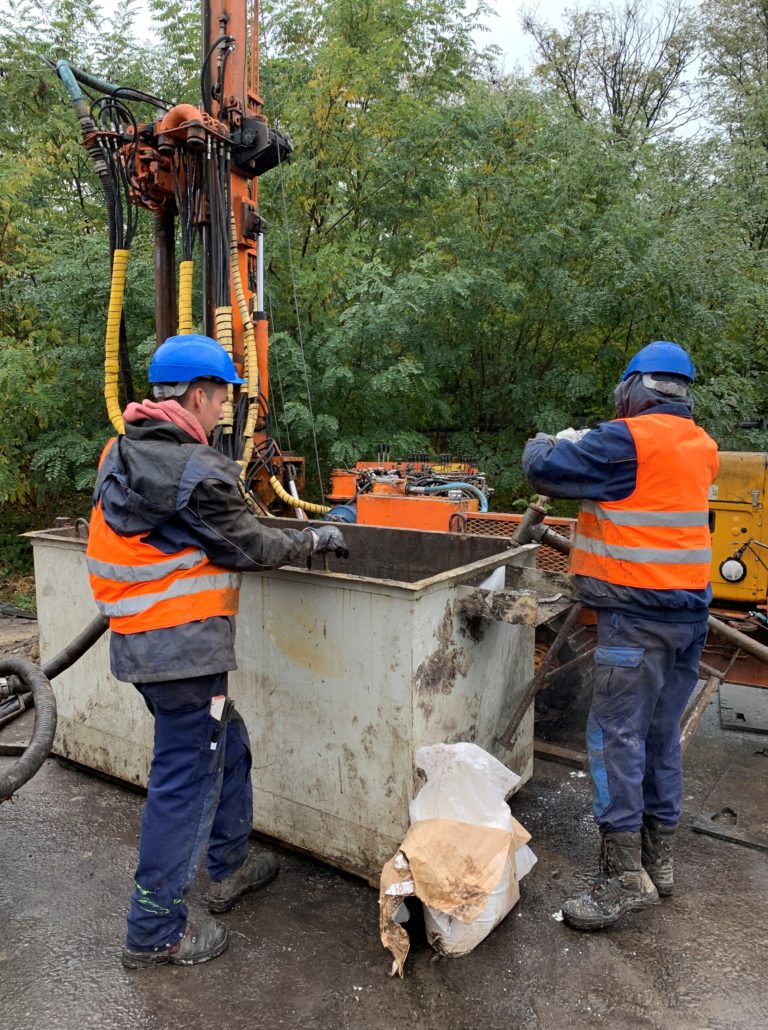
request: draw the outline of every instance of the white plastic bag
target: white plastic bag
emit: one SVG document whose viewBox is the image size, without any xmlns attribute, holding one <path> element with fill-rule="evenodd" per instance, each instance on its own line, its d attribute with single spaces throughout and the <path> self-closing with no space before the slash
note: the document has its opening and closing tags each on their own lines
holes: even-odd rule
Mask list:
<svg viewBox="0 0 768 1030">
<path fill-rule="evenodd" d="M 520 785 L 520 777 L 478 746 L 471 743 L 439 744 L 418 749 L 415 762 L 427 774 L 427 781 L 411 803 L 409 811 L 412 824 L 429 819 L 442 819 L 513 832 L 516 824 L 505 801 Z M 483 910 L 469 923 L 425 905 L 425 926 L 430 944 L 443 954 L 462 955 L 472 950 L 495 928 L 519 900 L 518 882 L 535 864 L 536 856 L 526 843 L 510 853 L 499 881 L 493 889 Z"/>
</svg>

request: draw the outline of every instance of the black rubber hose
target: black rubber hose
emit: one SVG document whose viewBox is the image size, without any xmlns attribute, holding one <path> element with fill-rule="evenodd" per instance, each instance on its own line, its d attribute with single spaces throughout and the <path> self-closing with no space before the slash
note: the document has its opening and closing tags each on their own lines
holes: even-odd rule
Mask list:
<svg viewBox="0 0 768 1030">
<path fill-rule="evenodd" d="M 55 698 L 49 682 L 76 662 L 106 632 L 110 621 L 99 613 L 83 631 L 41 669 L 32 663 L 18 659 L 8 659 L 0 662 L 0 676 L 8 676 L 8 682 L 4 694 L 21 694 L 31 691 L 35 712 L 35 721 L 31 741 L 18 761 L 4 774 L 0 775 L 0 804 L 30 779 L 40 768 L 51 748 L 56 726 L 56 709 Z"/>
<path fill-rule="evenodd" d="M 16 676 L 33 695 L 35 707 L 35 721 L 32 737 L 28 746 L 16 762 L 6 771 L 0 774 L 0 803 L 6 800 L 38 771 L 48 756 L 53 742 L 56 726 L 56 703 L 50 683 L 40 668 L 29 662 L 21 659 L 11 658 L 0 661 L 0 676 Z"/>
<path fill-rule="evenodd" d="M 42 671 L 47 680 L 52 680 L 76 662 L 86 651 L 90 649 L 109 627 L 109 621 L 105 616 L 98 614 L 87 627 L 58 654 L 42 667 Z"/>
<path fill-rule="evenodd" d="M 100 614 L 93 619 L 91 623 L 58 654 L 42 667 L 41 672 L 48 680 L 52 680 L 72 665 L 90 649 L 109 627 L 109 620 Z M 9 695 L 23 693 L 28 689 L 22 680 L 12 675 L 8 681 L 8 686 L 4 692 Z"/>
</svg>

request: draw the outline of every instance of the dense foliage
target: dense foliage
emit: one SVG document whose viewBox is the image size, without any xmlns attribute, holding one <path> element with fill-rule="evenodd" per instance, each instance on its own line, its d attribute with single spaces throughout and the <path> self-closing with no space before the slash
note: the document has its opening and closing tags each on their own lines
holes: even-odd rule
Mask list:
<svg viewBox="0 0 768 1030">
<path fill-rule="evenodd" d="M 518 456 L 528 434 L 610 415 L 612 388 L 629 353 L 652 338 L 674 339 L 691 349 L 699 370 L 698 417 L 724 448 L 768 449 L 765 256 L 768 237 L 768 61 L 767 6 L 757 0 L 712 0 L 688 10 L 681 2 L 658 19 L 637 0 L 621 8 L 574 13 L 558 33 L 530 18 L 527 24 L 541 59 L 531 76 L 499 74 L 493 49 L 483 52 L 462 0 L 272 0 L 264 6 L 261 90 L 270 116 L 294 139 L 295 158 L 262 179 L 259 198 L 268 223 L 268 295 L 272 329 L 272 401 L 281 441 L 312 458 L 316 440 L 324 476 L 331 464 L 372 456 L 384 440 L 395 454 L 424 449 L 476 454 L 506 504 L 525 491 Z M 89 0 L 21 0 L 0 18 L 0 358 L 0 502 L 38 522 L 42 505 L 82 506 L 108 425 L 100 395 L 101 353 L 109 277 L 104 210 L 66 93 L 39 58 L 64 56 L 103 78 L 151 90 L 176 101 L 199 101 L 197 0 L 152 0 L 156 34 L 140 41 L 130 0 L 110 22 Z M 147 217 L 132 248 L 127 303 L 128 332 L 137 371 L 144 366 L 153 341 L 153 280 Z"/>
</svg>

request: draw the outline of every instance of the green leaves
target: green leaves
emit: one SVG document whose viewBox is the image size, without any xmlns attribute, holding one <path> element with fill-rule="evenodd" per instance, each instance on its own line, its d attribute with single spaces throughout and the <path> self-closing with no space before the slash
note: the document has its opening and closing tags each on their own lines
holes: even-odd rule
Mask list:
<svg viewBox="0 0 768 1030">
<path fill-rule="evenodd" d="M 384 441 L 395 455 L 420 450 L 476 455 L 497 491 L 493 504 L 501 509 L 526 492 L 518 456 L 531 433 L 612 416 L 612 390 L 630 354 L 653 337 L 671 338 L 690 348 L 697 365 L 697 415 L 724 446 L 768 446 L 761 414 L 768 409 L 766 250 L 768 231 L 765 152 L 768 100 L 762 14 L 744 0 L 712 0 L 707 6 L 707 97 L 726 134 L 674 135 L 661 129 L 689 101 L 689 83 L 676 61 L 690 58 L 690 23 L 671 26 L 623 67 L 637 90 L 626 102 L 599 93 L 594 61 L 587 70 L 571 42 L 589 42 L 592 56 L 610 64 L 609 29 L 628 54 L 643 12 L 636 3 L 604 26 L 589 10 L 558 40 L 535 81 L 486 73 L 494 55 L 478 53 L 462 0 L 272 0 L 264 5 L 261 86 L 266 114 L 294 139 L 295 158 L 258 181 L 260 207 L 270 226 L 266 246 L 273 428 L 282 445 L 304 454 L 311 473 L 316 440 L 324 477 L 332 465 L 372 457 Z M 0 139 L 0 400 L 16 417 L 0 424 L 0 499 L 31 503 L 88 487 L 99 447 L 110 431 L 101 399 L 101 363 L 109 278 L 104 207 L 65 92 L 39 57 L 64 55 L 103 78 L 147 89 L 173 101 L 199 102 L 199 17 L 196 0 L 151 0 L 157 31 L 149 42 L 138 37 L 130 0 L 108 22 L 89 0 L 54 0 L 49 18 L 30 0 L 0 20 L 0 96 L 5 116 Z M 130 260 L 126 310 L 137 383 L 153 346 L 153 280 L 149 218 L 142 217 Z M 574 71 L 572 94 L 556 78 L 556 59 Z M 649 53 L 664 58 L 654 71 Z M 668 86 L 668 101 L 653 107 Z"/>
</svg>

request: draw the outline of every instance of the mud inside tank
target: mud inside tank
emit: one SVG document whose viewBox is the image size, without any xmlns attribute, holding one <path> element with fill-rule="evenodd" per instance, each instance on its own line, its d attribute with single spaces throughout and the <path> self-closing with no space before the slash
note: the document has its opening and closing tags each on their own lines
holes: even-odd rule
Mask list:
<svg viewBox="0 0 768 1030">
<path fill-rule="evenodd" d="M 311 561 L 311 571 L 336 573 L 355 578 L 393 582 L 416 589 L 424 586 L 446 573 L 453 573 L 457 576 L 482 579 L 519 549 L 511 545 L 508 537 L 478 536 L 351 524 L 340 525 L 350 553 L 348 559 L 338 559 L 331 553 L 325 570 L 323 556 L 314 556 Z M 272 528 L 293 529 L 325 524 L 310 522 L 300 523 L 292 519 L 261 519 L 262 523 Z M 306 562 L 296 562 L 291 567 L 306 569 Z M 482 563 L 477 570 L 467 568 Z M 476 570 L 477 578 L 471 575 Z"/>
</svg>

